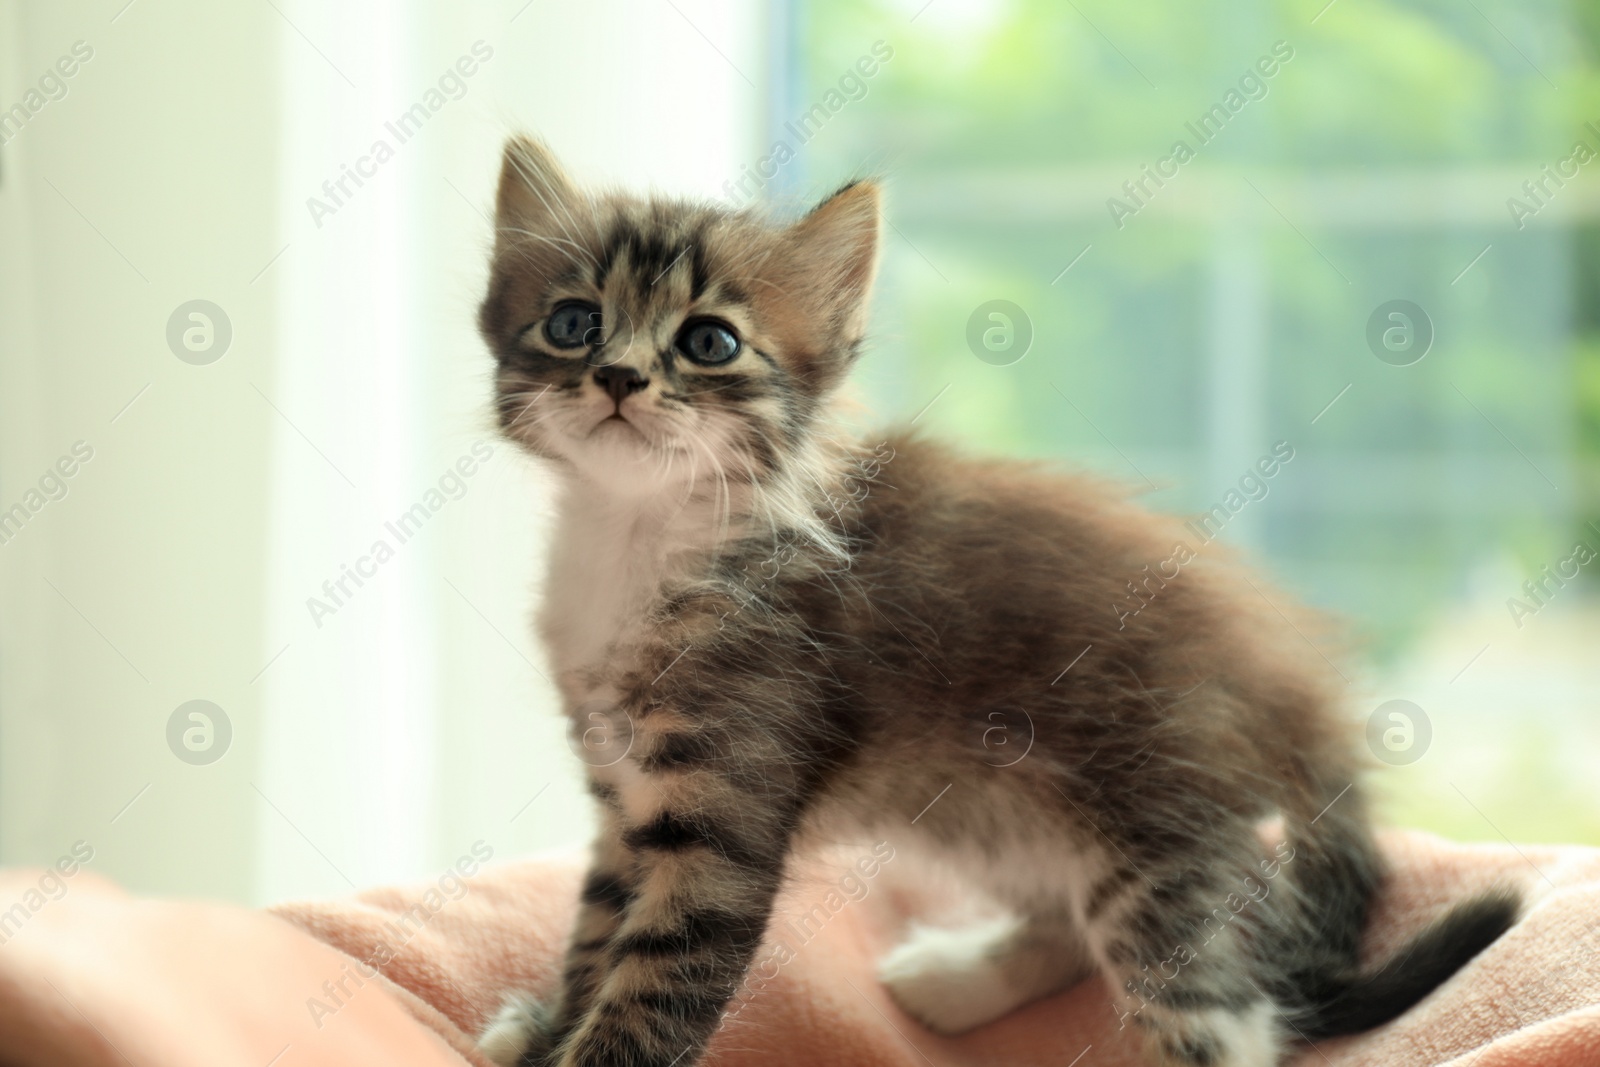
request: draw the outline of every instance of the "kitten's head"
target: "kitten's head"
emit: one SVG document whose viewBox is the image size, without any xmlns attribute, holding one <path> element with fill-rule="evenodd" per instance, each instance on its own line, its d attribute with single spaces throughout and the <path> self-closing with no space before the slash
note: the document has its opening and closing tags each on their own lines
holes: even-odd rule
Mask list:
<svg viewBox="0 0 1600 1067">
<path fill-rule="evenodd" d="M 501 175 L 490 286 L 479 315 L 480 329 L 498 362 L 497 401 L 502 429 L 520 445 L 622 491 L 649 491 L 667 483 L 709 477 L 759 484 L 799 451 L 820 408 L 846 375 L 861 340 L 877 252 L 878 192 L 873 183 L 850 184 L 792 226 L 775 225 L 749 212 L 662 198 L 588 194 L 575 187 L 543 145 L 520 136 L 507 143 Z"/>
</svg>

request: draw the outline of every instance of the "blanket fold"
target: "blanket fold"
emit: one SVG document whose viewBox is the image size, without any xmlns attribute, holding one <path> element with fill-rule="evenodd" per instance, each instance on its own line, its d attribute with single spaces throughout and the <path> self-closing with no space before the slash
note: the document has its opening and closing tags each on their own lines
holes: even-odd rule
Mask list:
<svg viewBox="0 0 1600 1067">
<path fill-rule="evenodd" d="M 509 988 L 547 994 L 558 980 L 561 946 L 573 919 L 582 864 L 570 857 L 502 863 L 412 887 L 373 889 L 344 900 L 291 902 L 260 912 L 208 903 L 137 900 L 86 872 L 41 895 L 39 871 L 0 871 L 0 1064 L 4 1067 L 352 1067 L 487 1067 L 471 1040 Z M 1498 883 L 1521 888 L 1528 903 L 1518 925 L 1410 1012 L 1372 1033 L 1296 1047 L 1296 1066 L 1590 1067 L 1600 1062 L 1600 849 L 1450 844 L 1420 833 L 1390 833 L 1382 839 L 1394 870 L 1372 914 L 1366 952 L 1381 960 L 1452 903 Z M 874 964 L 903 918 L 905 899 L 887 883 L 839 880 L 825 871 L 797 878 L 781 904 L 762 954 L 712 1045 L 706 1063 L 721 1067 L 843 1064 L 864 1067 L 1062 1067 L 1134 1067 L 1139 1061 L 1134 1028 L 1122 1026 L 1107 989 L 1095 978 L 960 1038 L 939 1038 L 900 1013 L 874 979 Z"/>
</svg>

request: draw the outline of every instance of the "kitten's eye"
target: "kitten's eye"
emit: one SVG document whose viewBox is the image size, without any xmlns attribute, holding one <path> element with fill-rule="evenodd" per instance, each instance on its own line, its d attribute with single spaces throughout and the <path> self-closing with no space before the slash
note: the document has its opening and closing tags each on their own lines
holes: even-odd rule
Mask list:
<svg viewBox="0 0 1600 1067">
<path fill-rule="evenodd" d="M 545 320 L 544 333 L 546 340 L 556 348 L 569 349 L 591 346 L 601 339 L 601 310 L 589 302 L 569 301 L 558 305 Z"/>
<path fill-rule="evenodd" d="M 687 324 L 677 339 L 677 347 L 694 363 L 710 366 L 729 363 L 741 352 L 741 342 L 736 333 L 726 324 L 715 320 L 700 320 Z"/>
</svg>

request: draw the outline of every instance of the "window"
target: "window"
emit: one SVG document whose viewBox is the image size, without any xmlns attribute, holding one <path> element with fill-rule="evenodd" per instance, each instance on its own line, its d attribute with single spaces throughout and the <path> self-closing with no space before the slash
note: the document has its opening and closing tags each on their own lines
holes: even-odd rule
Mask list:
<svg viewBox="0 0 1600 1067">
<path fill-rule="evenodd" d="M 1139 489 L 1153 508 L 1211 517 L 1196 529 L 1259 560 L 1282 587 L 1344 618 L 1355 640 L 1347 659 L 1329 635 L 1306 634 L 1347 676 L 1351 713 L 1369 722 L 1388 817 L 1461 838 L 1600 841 L 1600 791 L 1587 764 L 1600 739 L 1597 574 L 1600 570 L 1600 302 L 1593 161 L 1600 152 L 1593 12 L 1579 6 L 1445 3 L 1138 5 L 1044 0 L 810 0 L 798 20 L 799 79 L 787 111 L 838 104 L 800 150 L 808 192 L 856 172 L 887 175 L 889 223 L 874 345 L 861 370 L 873 406 L 984 449 L 1084 464 Z M 1293 451 L 1271 479 L 1253 473 L 1274 449 Z M 875 49 L 893 53 L 869 79 L 854 66 Z"/>
</svg>

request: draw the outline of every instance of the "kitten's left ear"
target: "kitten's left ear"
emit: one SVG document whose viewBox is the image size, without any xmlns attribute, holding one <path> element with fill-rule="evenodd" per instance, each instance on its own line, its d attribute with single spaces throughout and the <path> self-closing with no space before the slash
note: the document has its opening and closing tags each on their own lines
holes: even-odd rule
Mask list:
<svg viewBox="0 0 1600 1067">
<path fill-rule="evenodd" d="M 496 203 L 496 229 L 501 238 L 522 231 L 537 233 L 566 233 L 583 198 L 549 148 L 540 141 L 526 135 L 515 135 L 505 145 Z"/>
<path fill-rule="evenodd" d="M 779 266 L 782 290 L 799 304 L 813 327 L 827 332 L 831 349 L 852 347 L 866 329 L 868 302 L 876 270 L 879 240 L 880 190 L 876 182 L 859 180 L 840 189 L 785 233 L 785 259 Z"/>
</svg>

